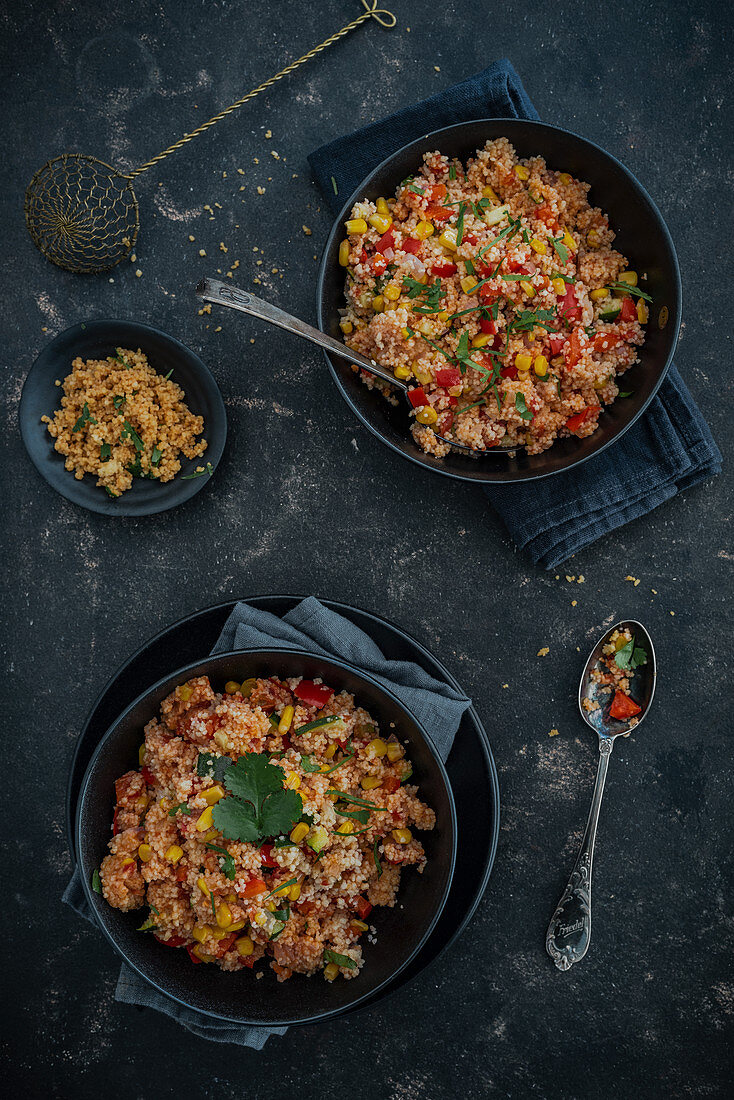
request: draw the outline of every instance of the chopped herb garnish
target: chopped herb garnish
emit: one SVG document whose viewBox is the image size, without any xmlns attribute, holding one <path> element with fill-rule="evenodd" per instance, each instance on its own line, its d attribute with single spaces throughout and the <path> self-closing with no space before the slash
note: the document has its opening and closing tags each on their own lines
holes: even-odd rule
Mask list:
<svg viewBox="0 0 734 1100">
<path fill-rule="evenodd" d="M 457 175 L 456 171 L 456 167 L 453 163 L 449 167 L 448 175 L 450 180 L 455 180 Z"/>
<path fill-rule="evenodd" d="M 113 405 L 116 410 L 119 411 L 125 403 L 126 399 L 123 395 L 113 395 Z"/>
<path fill-rule="evenodd" d="M 221 799 L 213 808 L 213 822 L 217 829 L 228 839 L 251 842 L 287 833 L 298 820 L 302 811 L 302 802 L 297 792 L 283 787 L 285 776 L 283 770 L 270 763 L 266 754 L 244 753 L 225 773 L 223 783 L 233 797 Z"/>
<path fill-rule="evenodd" d="M 416 184 L 411 183 L 407 188 L 416 194 L 423 196 L 425 193 L 424 189 L 419 188 Z"/>
<path fill-rule="evenodd" d="M 607 285 L 609 290 L 616 291 L 620 291 L 625 292 L 633 296 L 641 298 L 648 302 L 652 303 L 652 297 L 638 288 L 622 280 L 613 282 Z"/>
<path fill-rule="evenodd" d="M 562 242 L 562 238 L 557 240 L 551 237 L 550 242 L 562 263 L 565 265 L 568 263 L 569 255 L 567 247 Z"/>
<path fill-rule="evenodd" d="M 515 332 L 522 332 L 529 331 L 536 327 L 540 327 L 550 332 L 555 332 L 558 330 L 548 323 L 557 319 L 553 310 L 539 308 L 535 310 L 522 310 L 518 312 L 508 326 L 509 330 Z"/>
<path fill-rule="evenodd" d="M 267 894 L 263 900 L 266 900 L 273 896 L 298 883 L 298 879 L 295 877 L 285 882 L 280 884 Z"/>
<path fill-rule="evenodd" d="M 212 778 L 217 782 L 223 781 L 226 770 L 231 766 L 233 762 L 229 756 L 217 756 L 213 754 L 205 753 L 200 753 L 197 759 L 197 775 L 200 777 L 208 777 Z"/>
<path fill-rule="evenodd" d="M 343 722 L 342 715 L 330 715 L 315 719 L 293 730 L 293 734 L 303 734 L 336 722 Z"/>
<path fill-rule="evenodd" d="M 98 894 L 102 893 L 101 879 L 100 878 L 99 872 L 96 868 L 92 874 L 91 882 L 93 891 Z"/>
<path fill-rule="evenodd" d="M 365 809 L 355 810 L 342 810 L 335 806 L 335 812 L 340 816 L 356 820 L 365 827 L 368 823 L 369 817 L 369 811 Z"/>
<path fill-rule="evenodd" d="M 80 416 L 71 430 L 75 433 L 81 430 L 86 423 L 97 424 L 98 422 L 90 413 L 88 402 L 85 402 Z"/>
<path fill-rule="evenodd" d="M 195 471 L 192 473 L 183 477 L 182 480 L 190 480 L 202 476 L 206 474 L 211 477 L 213 475 L 214 469 L 211 463 L 207 461 L 206 467 Z"/>
<path fill-rule="evenodd" d="M 191 811 L 186 801 L 169 808 L 168 817 L 174 817 L 178 811 L 187 816 L 191 816 Z M 229 760 L 229 758 L 221 758 L 225 759 Z M 197 769 L 198 767 L 198 761 L 197 763 Z M 198 774 L 203 774 L 199 772 Z"/>
<path fill-rule="evenodd" d="M 381 876 L 383 870 L 379 856 L 379 846 L 380 838 L 376 836 L 373 847 L 373 856 L 377 872 L 378 881 Z"/>
<path fill-rule="evenodd" d="M 162 456 L 162 450 L 156 445 L 155 445 L 152 452 L 151 459 L 151 466 L 157 466 Z"/>
<path fill-rule="evenodd" d="M 401 778 L 401 785 L 403 785 L 412 777 L 413 773 L 412 766 L 409 767 L 405 774 Z"/>
<path fill-rule="evenodd" d="M 331 182 L 333 190 L 335 195 L 338 195 L 338 189 L 337 182 L 334 176 L 332 174 L 331 178 Z"/>
<path fill-rule="evenodd" d="M 528 421 L 532 420 L 534 415 L 532 411 L 527 406 L 524 394 L 522 393 L 517 393 L 515 397 L 515 409 L 519 412 L 522 419 Z"/>
<path fill-rule="evenodd" d="M 153 921 L 150 915 L 137 929 L 137 931 L 142 932 L 146 932 L 153 931 L 157 930 L 157 924 Z"/>
<path fill-rule="evenodd" d="M 634 393 L 634 391 L 619 391 L 618 395 L 617 396 L 621 398 L 631 397 Z"/>
<path fill-rule="evenodd" d="M 144 451 L 144 444 L 141 438 L 135 429 L 131 425 L 128 420 L 123 420 L 123 431 L 121 434 L 121 440 L 129 437 L 132 441 L 136 451 Z"/>
<path fill-rule="evenodd" d="M 213 893 L 210 892 L 210 901 L 213 917 L 216 924 L 217 915 L 216 912 L 214 897 Z"/>
<path fill-rule="evenodd" d="M 111 456 L 111 445 L 108 443 L 103 443 L 100 448 L 100 460 L 104 461 L 109 459 Z"/>
<path fill-rule="evenodd" d="M 555 271 L 551 273 L 550 279 L 560 279 L 568 284 L 574 284 L 576 280 L 572 277 Z"/>
<path fill-rule="evenodd" d="M 475 270 L 472 260 L 468 259 L 464 261 L 467 272 L 469 275 L 474 276 L 475 274 Z"/>
<path fill-rule="evenodd" d="M 634 635 L 626 644 L 615 653 L 614 660 L 618 667 L 624 670 L 628 669 L 633 670 L 638 667 L 647 663 L 647 652 L 641 647 L 636 645 Z"/>
<path fill-rule="evenodd" d="M 113 499 L 117 499 L 118 493 L 109 486 L 105 486 L 105 489 L 109 497 Z"/>
<path fill-rule="evenodd" d="M 330 793 L 338 794 L 342 800 L 361 806 L 365 807 L 372 811 L 384 812 L 387 808 L 376 806 L 368 800 L 359 797 L 353 796 L 343 791 L 334 789 Z"/>
<path fill-rule="evenodd" d="M 113 358 L 119 362 L 127 369 L 131 369 L 131 366 L 124 358 L 121 353 L 121 351 L 118 347 L 116 350 L 116 354 Z"/>
<path fill-rule="evenodd" d="M 236 876 L 235 869 L 235 861 L 232 855 L 225 849 L 219 846 L 207 842 L 206 848 L 214 851 L 219 854 L 220 862 L 220 867 L 227 879 L 234 881 Z"/>
<path fill-rule="evenodd" d="M 309 755 L 301 755 L 300 760 L 300 765 L 304 772 L 309 773 L 317 773 L 321 772 L 321 765 L 312 762 Z"/>
<path fill-rule="evenodd" d="M 164 380 L 169 380 L 173 372 L 173 368 L 171 368 L 164 377 Z"/>
<path fill-rule="evenodd" d="M 459 208 L 456 229 L 456 243 L 458 247 L 462 242 L 464 225 L 465 205 L 462 201 L 459 206 Z"/>
<path fill-rule="evenodd" d="M 336 963 L 338 966 L 353 969 L 357 969 L 357 963 L 350 957 L 336 952 L 328 948 L 323 951 L 323 958 L 326 963 L 331 962 Z"/>
</svg>

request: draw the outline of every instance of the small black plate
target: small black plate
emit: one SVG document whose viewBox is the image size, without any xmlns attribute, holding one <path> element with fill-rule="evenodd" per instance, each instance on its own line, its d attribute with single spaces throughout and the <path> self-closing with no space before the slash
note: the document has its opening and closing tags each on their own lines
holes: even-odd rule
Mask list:
<svg viewBox="0 0 734 1100">
<path fill-rule="evenodd" d="M 430 937 L 410 964 L 378 995 L 379 999 L 400 989 L 430 965 L 461 935 L 485 892 L 493 866 L 499 835 L 500 806 L 498 778 L 489 740 L 474 706 L 465 711 L 446 765 L 455 801 L 457 820 L 457 850 L 453 881 L 444 909 Z M 232 601 L 194 613 L 168 627 L 144 644 L 112 677 L 92 707 L 78 739 L 69 777 L 66 805 L 67 837 L 72 858 L 76 862 L 74 827 L 78 798 L 85 770 L 101 738 L 114 720 L 142 691 L 177 668 L 197 660 L 203 652 L 210 652 L 236 602 Z M 425 648 L 402 629 L 373 614 L 338 602 L 321 601 L 370 635 L 388 659 L 414 661 L 434 677 L 447 682 L 460 693 L 463 689 L 446 668 Z M 270 595 L 243 599 L 250 605 L 282 617 L 305 597 L 289 595 Z M 357 1012 L 375 1002 L 369 999 L 350 1012 Z"/>
<path fill-rule="evenodd" d="M 179 505 L 199 492 L 210 479 L 208 474 L 185 480 L 200 465 L 216 467 L 223 453 L 227 430 L 225 407 L 218 386 L 205 364 L 188 348 L 173 337 L 142 323 L 119 320 L 94 320 L 73 326 L 55 337 L 38 356 L 27 376 L 21 396 L 19 415 L 21 435 L 31 460 L 48 483 L 65 498 L 91 511 L 112 516 L 140 516 L 158 513 Z M 54 450 L 54 440 L 41 420 L 42 415 L 51 416 L 59 406 L 62 390 L 54 384 L 69 375 L 74 358 L 101 359 L 115 353 L 116 346 L 142 351 L 157 372 L 164 375 L 173 370 L 172 378 L 184 389 L 186 403 L 191 412 L 204 417 L 204 433 L 208 446 L 203 456 L 194 460 L 182 459 L 182 470 L 169 482 L 136 478 L 131 488 L 116 499 L 111 499 L 90 474 L 77 481 L 73 472 L 66 469 L 64 456 Z"/>
</svg>

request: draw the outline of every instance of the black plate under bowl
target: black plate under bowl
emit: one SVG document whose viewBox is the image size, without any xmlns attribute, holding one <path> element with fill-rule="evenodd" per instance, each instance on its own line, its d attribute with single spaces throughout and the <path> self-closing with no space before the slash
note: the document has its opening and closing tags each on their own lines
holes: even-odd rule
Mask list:
<svg viewBox="0 0 734 1100">
<path fill-rule="evenodd" d="M 489 741 L 474 705 L 464 711 L 446 766 L 455 799 L 458 830 L 456 865 L 448 900 L 432 934 L 410 964 L 377 997 L 367 998 L 358 1009 L 364 1009 L 405 986 L 456 942 L 473 915 L 487 887 L 495 857 L 499 834 L 500 806 L 498 777 Z M 94 703 L 77 740 L 68 780 L 66 806 L 66 831 L 72 859 L 76 863 L 74 830 L 79 792 L 86 768 L 102 736 L 111 723 L 146 687 L 213 648 L 236 603 L 231 601 L 190 614 L 150 639 L 117 670 Z M 349 605 L 321 599 L 324 604 L 367 633 L 388 659 L 413 661 L 436 679 L 446 682 L 463 695 L 460 684 L 428 650 L 400 628 L 378 616 Z M 246 598 L 249 605 L 281 617 L 303 600 L 303 595 L 267 595 Z"/>
<path fill-rule="evenodd" d="M 186 480 L 197 466 L 209 463 L 216 468 L 224 449 L 227 430 L 225 407 L 216 382 L 202 360 L 178 340 L 148 325 L 127 320 L 94 320 L 75 325 L 55 337 L 38 356 L 25 380 L 19 408 L 20 431 L 27 451 L 36 468 L 50 485 L 68 500 L 94 512 L 115 516 L 142 516 L 161 512 L 179 505 L 199 492 L 210 480 L 208 473 Z M 43 415 L 51 416 L 59 406 L 62 390 L 54 384 L 70 374 L 72 361 L 79 356 L 83 359 L 101 359 L 114 354 L 117 347 L 142 350 L 157 373 L 165 375 L 172 370 L 172 377 L 184 390 L 186 403 L 191 412 L 204 418 L 204 433 L 208 446 L 203 456 L 195 460 L 182 459 L 182 470 L 170 482 L 135 478 L 132 487 L 118 498 L 112 499 L 90 474 L 77 481 L 73 472 L 66 469 L 64 457 L 54 450 L 54 441 L 41 421 Z"/>
<path fill-rule="evenodd" d="M 423 453 L 413 440 L 405 401 L 392 407 L 379 393 L 364 386 L 345 360 L 325 352 L 334 381 L 350 408 L 367 428 L 395 452 L 435 472 L 463 480 L 490 483 L 516 482 L 534 479 L 567 470 L 604 450 L 630 428 L 654 397 L 672 360 L 681 320 L 681 280 L 672 238 L 656 205 L 636 178 L 615 158 L 593 142 L 567 131 L 539 122 L 510 119 L 485 119 L 456 124 L 423 136 L 383 160 L 349 197 L 332 228 L 322 258 L 317 287 L 318 325 L 326 333 L 341 340 L 339 309 L 344 307 L 344 270 L 338 263 L 339 245 L 344 236 L 344 223 L 356 201 L 393 195 L 400 181 L 418 170 L 425 152 L 437 149 L 448 156 L 466 159 L 489 140 L 505 135 L 523 158 L 541 154 L 551 168 L 564 170 L 591 184 L 590 202 L 607 213 L 617 236 L 613 245 L 629 259 L 631 268 L 648 276 L 643 286 L 653 299 L 645 343 L 639 351 L 639 362 L 624 375 L 624 389 L 633 393 L 604 408 L 597 431 L 585 439 L 561 438 L 542 454 L 530 455 L 520 448 L 514 456 L 497 450 L 473 457 L 454 450 L 443 459 Z"/>
<path fill-rule="evenodd" d="M 87 768 L 77 807 L 76 844 L 79 867 L 86 896 L 104 933 L 129 966 L 160 991 L 186 1007 L 217 1018 L 244 1024 L 275 1026 L 312 1023 L 338 1015 L 375 996 L 414 958 L 432 932 L 448 897 L 456 855 L 457 834 L 454 801 L 446 771 L 425 730 L 394 695 L 369 676 L 343 662 L 293 649 L 255 650 L 210 656 L 171 674 L 144 693 L 126 709 L 101 740 Z M 436 828 L 421 834 L 428 861 L 422 874 L 407 869 L 401 879 L 399 906 L 375 909 L 372 919 L 378 930 L 377 942 L 364 944 L 365 966 L 353 980 L 330 983 L 297 975 L 280 984 L 269 967 L 264 967 L 259 981 L 248 968 L 231 974 L 213 966 L 194 966 L 185 950 L 168 949 L 138 931 L 140 911 L 125 913 L 111 907 L 91 889 L 91 877 L 106 853 L 114 807 L 114 781 L 136 764 L 144 725 L 158 714 L 160 703 L 179 684 L 201 674 L 209 677 L 215 690 L 222 690 L 226 681 L 268 676 L 322 678 L 336 689 L 350 691 L 384 728 L 392 728 L 407 748 L 422 797 L 436 812 Z"/>
</svg>

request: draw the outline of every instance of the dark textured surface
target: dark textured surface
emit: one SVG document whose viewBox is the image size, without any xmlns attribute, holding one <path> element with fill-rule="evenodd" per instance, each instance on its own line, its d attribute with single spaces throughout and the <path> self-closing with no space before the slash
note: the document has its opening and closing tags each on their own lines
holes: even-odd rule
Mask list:
<svg viewBox="0 0 734 1100">
<path fill-rule="evenodd" d="M 22 190 L 35 168 L 58 151 L 78 148 L 127 167 L 143 160 L 350 18 L 358 4 L 131 2 L 107 8 L 87 1 L 11 6 L 2 7 L 4 131 L 12 136 L 1 165 L 5 290 L 3 500 L 12 594 L 3 641 L 8 665 L 3 722 L 10 779 L 2 800 L 3 878 L 15 914 L 5 926 L 4 970 L 12 980 L 9 1040 L 13 1077 L 29 1096 L 339 1095 L 375 1098 L 721 1096 L 731 1081 L 734 1009 L 729 688 L 730 501 L 727 473 L 584 552 L 556 577 L 527 568 L 493 518 L 479 490 L 441 480 L 399 461 L 350 418 L 317 353 L 242 317 L 198 317 L 192 290 L 199 276 L 239 259 L 238 280 L 297 313 L 313 319 L 315 259 L 330 223 L 305 169 L 305 153 L 317 144 L 507 55 L 514 61 L 543 118 L 598 140 L 631 167 L 658 202 L 676 241 L 683 272 L 685 328 L 676 361 L 725 450 L 731 431 L 731 346 L 726 251 L 731 222 L 731 28 L 719 3 L 461 3 L 395 2 L 401 29 L 364 28 L 139 182 L 142 222 L 137 261 L 101 278 L 75 277 L 52 268 L 33 250 L 21 222 Z M 142 638 L 189 610 L 238 594 L 301 589 L 357 603 L 392 617 L 440 654 L 475 699 L 495 745 L 503 796 L 503 834 L 491 887 L 464 938 L 432 970 L 377 1011 L 271 1040 L 262 1053 L 206 1044 L 161 1017 L 113 1002 L 117 962 L 110 947 L 57 901 L 70 869 L 62 830 L 65 773 L 80 722 L 105 679 Z M 185 506 L 157 518 L 116 521 L 80 511 L 49 490 L 23 453 L 15 421 L 20 388 L 31 361 L 51 335 L 82 319 L 115 315 L 150 322 L 185 341 L 207 362 L 222 386 L 230 420 L 229 445 L 215 481 Z M 572 860 L 590 798 L 596 750 L 574 709 L 581 659 L 602 625 L 627 616 L 643 619 L 656 642 L 661 676 L 655 708 L 637 738 L 617 746 L 612 760 L 595 873 L 595 929 L 591 955 L 569 975 L 558 975 L 543 952 L 544 930 Z"/>
</svg>

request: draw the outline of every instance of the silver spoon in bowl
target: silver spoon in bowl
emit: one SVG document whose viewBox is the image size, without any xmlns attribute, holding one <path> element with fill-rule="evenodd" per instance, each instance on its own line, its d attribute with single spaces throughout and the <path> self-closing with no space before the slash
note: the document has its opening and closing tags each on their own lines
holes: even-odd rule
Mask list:
<svg viewBox="0 0 734 1100">
<path fill-rule="evenodd" d="M 216 279 L 202 278 L 196 289 L 196 294 L 202 300 L 238 310 L 280 327 L 345 359 L 398 389 L 412 410 L 409 394 L 411 388 L 403 381 L 395 377 L 391 370 L 350 349 L 345 345 L 275 306 L 231 284 Z M 488 455 L 516 450 L 517 445 L 511 448 L 498 447 L 490 449 L 473 448 L 442 436 L 430 425 L 437 438 L 454 448 L 469 453 Z"/>
<path fill-rule="evenodd" d="M 559 970 L 567 971 L 587 954 L 591 939 L 591 890 L 593 857 L 597 826 L 610 755 L 616 738 L 629 735 L 632 729 L 638 727 L 648 712 L 654 695 L 656 680 L 656 664 L 653 644 L 647 631 L 638 621 L 629 620 L 618 623 L 608 630 L 596 644 L 585 666 L 580 682 L 578 699 L 580 712 L 584 720 L 598 734 L 599 763 L 589 816 L 575 865 L 565 890 L 552 917 L 546 936 L 546 950 Z M 632 719 L 617 719 L 608 714 L 615 694 L 601 690 L 605 687 L 592 679 L 592 672 L 603 657 L 603 649 L 615 631 L 629 630 L 633 639 L 633 650 L 643 650 L 647 661 L 635 666 L 631 689 L 634 693 L 634 701 L 641 709 L 633 726 Z M 592 710 L 584 706 L 585 698 L 591 701 Z"/>
</svg>

